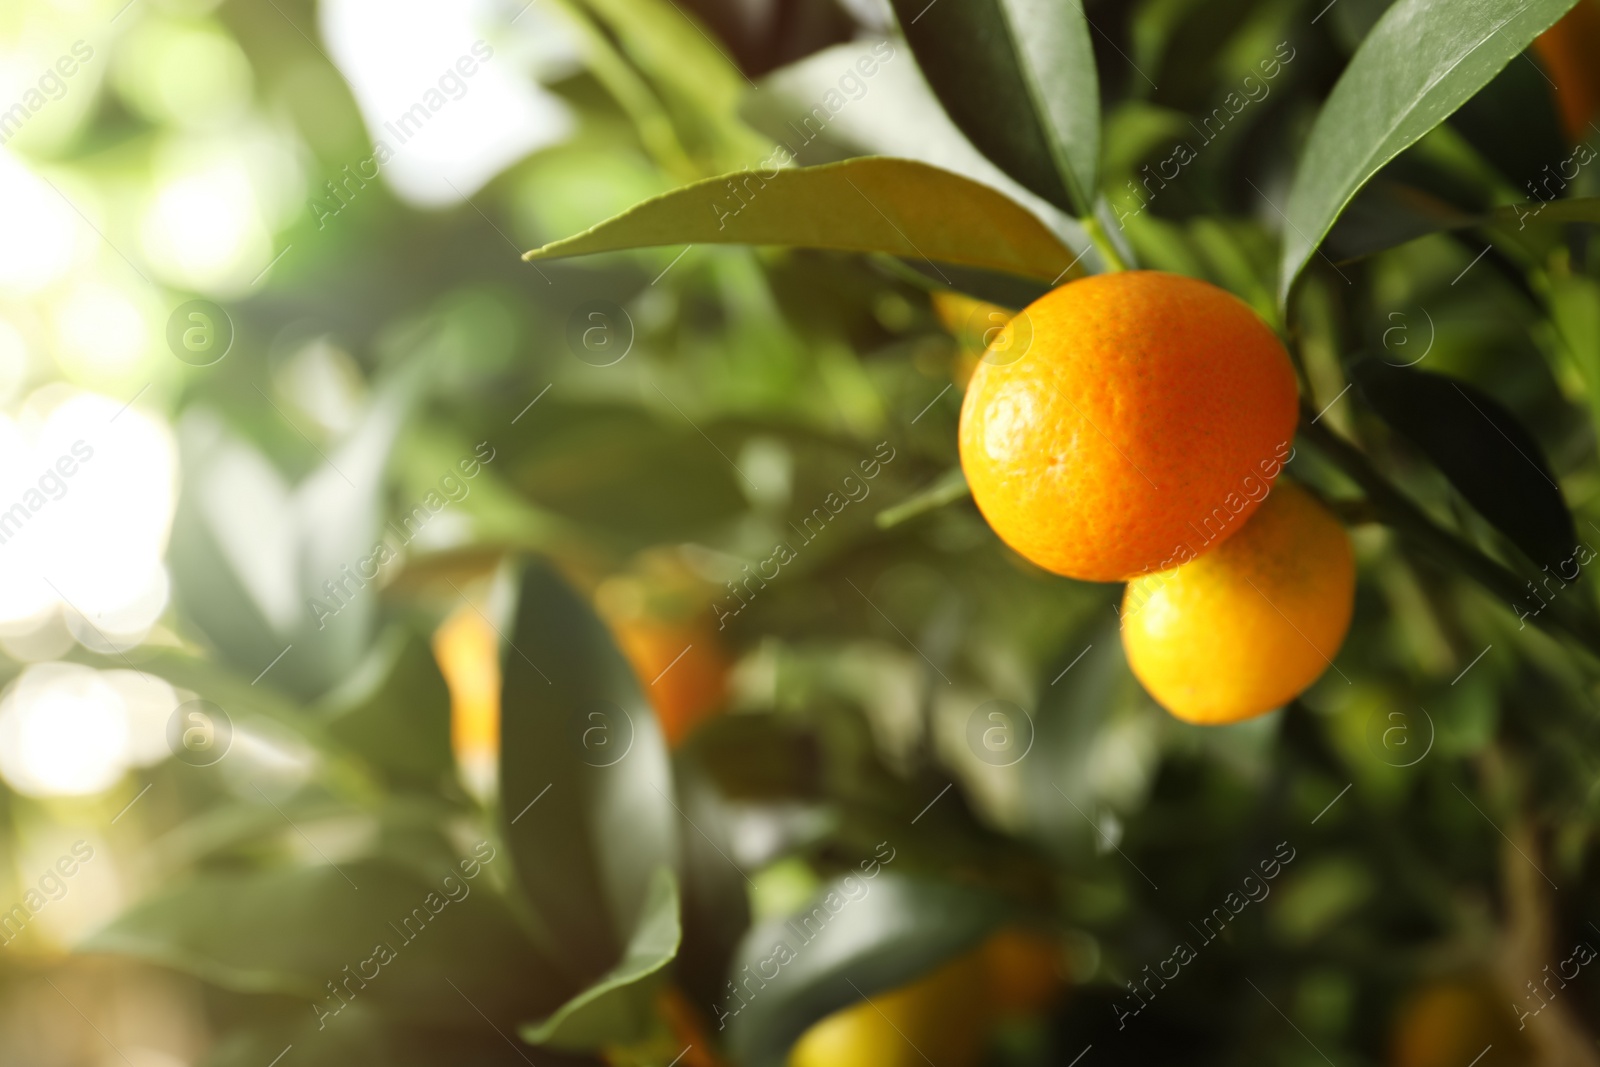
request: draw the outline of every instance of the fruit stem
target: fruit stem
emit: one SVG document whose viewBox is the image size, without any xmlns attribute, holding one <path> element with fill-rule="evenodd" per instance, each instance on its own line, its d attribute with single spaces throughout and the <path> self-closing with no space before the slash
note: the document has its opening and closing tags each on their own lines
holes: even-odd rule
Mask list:
<svg viewBox="0 0 1600 1067">
<path fill-rule="evenodd" d="M 889 529 L 911 519 L 947 505 L 970 495 L 970 491 L 960 467 L 955 467 L 943 474 L 931 485 L 898 504 L 880 511 L 874 519 L 878 529 Z"/>
<path fill-rule="evenodd" d="M 1461 538 L 1437 525 L 1426 513 L 1377 471 L 1367 456 L 1344 438 L 1313 421 L 1316 413 L 1303 403 L 1299 433 L 1363 490 L 1382 522 L 1406 536 L 1439 563 L 1461 570 L 1495 596 L 1503 598 L 1509 609 L 1525 596 L 1525 583 L 1510 570 Z M 1563 604 L 1552 603 L 1552 610 L 1531 616 L 1531 621 L 1554 634 L 1572 638 L 1592 654 L 1600 654 L 1600 627 L 1595 620 L 1574 613 Z"/>
<path fill-rule="evenodd" d="M 1106 265 L 1109 272 L 1115 272 L 1129 269 L 1129 265 L 1105 231 L 1098 218 L 1091 214 L 1084 216 L 1078 220 L 1085 233 L 1094 245 Z"/>
</svg>

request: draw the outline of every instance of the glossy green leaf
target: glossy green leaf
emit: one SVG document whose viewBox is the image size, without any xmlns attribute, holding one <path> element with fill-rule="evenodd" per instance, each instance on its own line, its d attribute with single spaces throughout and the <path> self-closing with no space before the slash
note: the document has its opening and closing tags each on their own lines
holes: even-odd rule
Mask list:
<svg viewBox="0 0 1600 1067">
<path fill-rule="evenodd" d="M 1572 6 L 1573 0 L 1528 0 L 1516 7 L 1498 0 L 1401 0 L 1386 12 L 1363 42 L 1326 101 L 1312 129 L 1285 206 L 1286 219 L 1279 285 L 1279 301 L 1286 301 L 1291 286 L 1337 218 L 1364 184 L 1385 164 L 1447 118 Z"/>
<path fill-rule="evenodd" d="M 638 1039 L 647 1031 L 652 1019 L 655 984 L 649 980 L 676 957 L 683 934 L 679 917 L 680 901 L 676 880 L 669 868 L 662 867 L 652 877 L 642 912 L 621 960 L 600 979 L 561 1006 L 552 1016 L 540 1022 L 522 1025 L 519 1036 L 530 1043 L 565 1050 L 589 1050 Z"/>
<path fill-rule="evenodd" d="M 1535 438 L 1506 406 L 1471 385 L 1444 375 L 1388 365 L 1369 358 L 1354 367 L 1353 375 L 1367 401 L 1392 428 L 1416 445 L 1440 469 L 1468 502 L 1537 564 L 1555 569 L 1572 556 L 1578 541 L 1574 522 L 1558 483 Z"/>
<path fill-rule="evenodd" d="M 956 3 L 892 0 L 897 17 L 921 68 L 950 117 L 975 146 L 1011 177 L 1057 206 L 1082 218 L 1090 214 L 1096 197 L 1100 131 L 1098 78 L 1088 24 L 1079 0 L 966 0 Z"/>
<path fill-rule="evenodd" d="M 647 201 L 583 233 L 528 252 L 524 259 L 539 260 L 653 246 L 711 243 L 777 245 L 893 255 L 919 261 L 956 264 L 1050 281 L 1072 269 L 1076 256 L 1031 213 L 993 189 L 947 171 L 908 160 L 869 157 L 813 167 L 742 172 L 698 182 Z"/>
<path fill-rule="evenodd" d="M 794 153 L 799 164 L 809 166 L 862 156 L 883 156 L 920 161 L 989 185 L 1028 208 L 1056 232 L 1069 231 L 1075 225 L 1067 214 L 1021 185 L 980 152 L 950 119 L 902 38 L 861 38 L 809 55 L 765 77 L 757 91 L 748 92 L 740 110 L 748 122 Z M 866 78 L 868 107 L 844 107 L 822 124 L 818 109 L 838 87 L 840 72 L 852 68 Z"/>
<path fill-rule="evenodd" d="M 478 1011 L 499 1019 L 559 1003 L 568 988 L 527 937 L 483 875 L 484 860 L 495 862 L 492 849 L 428 880 L 395 861 L 371 859 L 318 867 L 203 875 L 143 900 L 79 946 L 81 951 L 128 956 L 178 969 L 233 991 L 301 996 L 328 1027 L 337 1027 L 340 1005 L 360 1000 L 410 1021 L 440 1023 L 480 1018 Z"/>
<path fill-rule="evenodd" d="M 814 1022 L 840 1008 L 878 992 L 904 984 L 972 946 L 1006 917 L 1005 903 L 991 894 L 965 886 L 894 873 L 875 860 L 868 869 L 832 881 L 800 912 L 786 920 L 767 922 L 751 931 L 736 958 L 731 979 L 743 998 L 728 993 L 716 1009 L 719 1024 L 726 1024 L 728 1044 L 736 1060 L 747 1067 L 781 1067 L 793 1042 Z M 892 846 L 880 845 L 879 859 L 892 863 Z"/>
<path fill-rule="evenodd" d="M 520 883 L 560 960 L 576 983 L 590 985 L 622 959 L 659 867 L 678 868 L 677 816 L 672 804 L 673 784 L 665 746 L 654 712 L 629 666 L 592 608 L 544 562 L 529 562 L 520 581 L 516 621 L 503 654 L 501 781 L 503 831 Z"/>
</svg>

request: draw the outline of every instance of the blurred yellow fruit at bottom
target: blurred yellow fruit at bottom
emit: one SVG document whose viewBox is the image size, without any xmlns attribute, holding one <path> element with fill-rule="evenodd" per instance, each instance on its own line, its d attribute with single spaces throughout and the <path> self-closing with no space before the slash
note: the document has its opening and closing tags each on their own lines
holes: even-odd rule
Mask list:
<svg viewBox="0 0 1600 1067">
<path fill-rule="evenodd" d="M 1056 942 L 1046 935 L 1018 928 L 1000 929 L 978 947 L 909 984 L 871 997 L 827 1016 L 807 1030 L 791 1050 L 788 1067 L 918 1067 L 931 1061 L 942 1067 L 967 1067 L 980 1061 L 988 1033 L 996 1021 L 1038 1014 L 1058 995 L 1065 983 L 1062 955 Z"/>
<path fill-rule="evenodd" d="M 919 1067 L 931 1061 L 943 1067 L 961 1067 L 978 1062 L 989 1020 L 984 984 L 985 970 L 973 954 L 959 958 L 909 985 L 875 995 L 832 1014 L 809 1028 L 791 1050 L 788 1067 Z"/>
</svg>

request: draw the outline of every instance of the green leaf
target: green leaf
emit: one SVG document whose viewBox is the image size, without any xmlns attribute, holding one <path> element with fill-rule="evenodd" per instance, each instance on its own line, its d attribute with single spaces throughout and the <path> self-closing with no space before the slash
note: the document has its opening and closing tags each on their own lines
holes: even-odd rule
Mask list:
<svg viewBox="0 0 1600 1067">
<path fill-rule="evenodd" d="M 699 757 L 700 749 L 679 749 L 674 764 L 682 822 L 680 829 L 684 842 L 683 913 L 684 942 L 674 969 L 674 981 L 690 997 L 708 1003 L 719 996 L 732 956 L 750 926 L 750 882 L 743 868 L 733 863 L 733 808 L 717 788 Z"/>
<path fill-rule="evenodd" d="M 590 11 L 602 23 L 661 98 L 690 151 L 714 169 L 719 159 L 730 165 L 769 149 L 754 133 L 736 119 L 739 101 L 750 83 L 725 50 L 717 44 L 693 9 L 669 0 L 565 0 Z"/>
<path fill-rule="evenodd" d="M 302 1008 L 286 1018 L 263 1020 L 253 1016 L 248 1026 L 227 1028 L 206 1055 L 201 1067 L 262 1067 L 293 1046 L 296 1065 L 303 1067 L 340 1067 L 355 1062 L 380 1062 L 389 1067 L 427 1067 L 428 1061 L 415 1043 L 396 1031 L 393 1022 L 356 1000 L 335 1019 L 328 1019 L 319 1027 L 317 1017 Z"/>
<path fill-rule="evenodd" d="M 487 881 L 465 878 L 468 869 L 483 874 L 482 856 L 427 880 L 393 860 L 372 859 L 319 867 L 203 875 L 140 902 L 78 947 L 82 951 L 123 955 L 175 968 L 236 992 L 271 993 L 307 998 L 309 1010 L 335 1028 L 341 1002 L 327 984 L 333 982 L 353 1004 L 361 1001 L 415 1023 L 482 1020 L 477 1011 L 502 1019 L 560 1003 L 568 988 L 525 935 Z M 385 963 L 376 951 L 381 945 L 393 956 Z"/>
<path fill-rule="evenodd" d="M 781 1067 L 793 1042 L 815 1021 L 865 996 L 902 985 L 972 946 L 1004 919 L 1007 908 L 999 898 L 974 888 L 891 872 L 871 860 L 874 876 L 850 874 L 831 882 L 795 917 L 758 926 L 745 940 L 733 968 L 733 983 L 743 991 L 743 1001 L 730 995 L 717 1007 L 718 1023 L 726 1023 L 728 1043 L 736 1061 L 748 1067 Z M 878 858 L 892 861 L 892 851 Z"/>
<path fill-rule="evenodd" d="M 1478 388 L 1444 375 L 1391 366 L 1370 358 L 1356 365 L 1351 372 L 1367 401 L 1387 423 L 1427 455 L 1473 507 L 1539 565 L 1558 570 L 1563 562 L 1569 562 L 1577 543 L 1575 524 L 1556 480 L 1538 444 L 1511 411 Z"/>
<path fill-rule="evenodd" d="M 1545 227 L 1576 223 L 1600 223 L 1600 198 L 1578 198 L 1523 202 L 1501 205 L 1481 214 L 1464 212 L 1415 189 L 1387 184 L 1381 177 L 1366 188 L 1349 206 L 1327 238 L 1327 251 L 1341 265 L 1438 233 L 1491 227 L 1519 234 Z"/>
<path fill-rule="evenodd" d="M 964 0 L 958 3 L 929 3 L 925 0 L 892 0 L 897 17 L 921 68 L 950 117 L 975 146 L 1010 176 L 1048 201 L 1080 217 L 1090 216 L 1096 198 L 1100 132 L 1098 81 L 1089 27 L 1079 0 Z"/>
<path fill-rule="evenodd" d="M 678 868 L 677 816 L 672 804 L 673 785 L 665 745 L 654 713 L 629 666 L 591 607 L 544 562 L 531 562 L 521 578 L 516 622 L 503 652 L 502 745 L 500 773 L 503 832 L 520 881 L 559 958 L 577 984 L 589 985 L 616 964 L 650 893 L 651 881 L 659 867 Z"/>
<path fill-rule="evenodd" d="M 1499 225 L 1510 225 L 1514 222 L 1520 228 L 1536 223 L 1557 224 L 1577 222 L 1600 223 L 1600 197 L 1585 197 L 1545 202 L 1536 201 L 1501 206 L 1495 209 L 1486 221 Z"/>
<path fill-rule="evenodd" d="M 419 635 L 397 628 L 388 632 L 364 663 L 354 666 L 352 676 L 331 695 L 329 734 L 387 773 L 395 781 L 434 790 L 453 766 L 450 738 L 450 693 L 427 641 Z"/>
<path fill-rule="evenodd" d="M 379 601 L 373 582 L 382 527 L 382 489 L 389 453 L 419 381 L 415 371 L 400 372 L 377 393 L 362 423 L 331 457 L 293 488 L 265 456 L 235 435 L 211 412 L 193 411 L 180 426 L 184 489 L 174 518 L 171 553 L 176 599 L 195 625 L 231 665 L 250 678 L 272 666 L 271 684 L 304 699 L 324 694 L 370 646 Z"/>
<path fill-rule="evenodd" d="M 747 94 L 740 111 L 747 121 L 795 154 L 797 163 L 808 166 L 861 156 L 883 156 L 920 161 L 993 187 L 1029 209 L 1055 232 L 1069 231 L 1077 224 L 1052 204 L 1026 189 L 985 157 L 953 123 L 917 66 L 904 40 L 898 37 L 860 38 L 809 55 L 762 78 L 759 90 Z M 866 75 L 871 104 L 866 108 L 845 107 L 821 125 L 815 110 L 839 84 L 840 72 L 852 67 Z"/>
<path fill-rule="evenodd" d="M 1551 322 L 1562 348 L 1583 381 L 1593 426 L 1600 432 L 1600 280 L 1581 274 L 1572 274 L 1564 277 L 1556 276 L 1549 279 L 1548 298 Z M 1600 221 L 1600 200 L 1588 201 Z"/>
<path fill-rule="evenodd" d="M 1091 820 L 1106 806 L 1127 810 L 1136 804 L 1127 787 L 1128 780 L 1149 780 L 1159 753 L 1130 742 L 1127 726 L 1144 712 L 1148 702 L 1128 666 L 1115 619 L 1104 623 L 1103 607 L 1072 628 L 1039 678 L 1037 706 L 1033 711 L 1035 733 L 1032 750 L 1018 765 L 1028 803 L 1031 833 L 1041 846 L 1061 857 L 1074 859 L 1098 851 L 1104 845 Z M 1140 874 L 1124 865 L 1122 874 L 1142 886 Z M 1110 750 L 1118 754 L 1114 769 L 1104 755 Z"/>
<path fill-rule="evenodd" d="M 528 1043 L 572 1051 L 592 1050 L 608 1044 L 623 1043 L 643 1038 L 652 1020 L 654 983 L 648 981 L 676 957 L 682 936 L 679 914 L 680 903 L 676 880 L 669 868 L 661 867 L 652 876 L 644 906 L 623 958 L 596 982 L 561 1006 L 552 1016 L 540 1022 L 523 1025 L 518 1033 Z"/>
<path fill-rule="evenodd" d="M 379 1064 L 394 1067 L 528 1067 L 529 1050 L 512 1043 L 476 1016 L 462 1025 L 446 1027 L 405 1026 L 355 1000 L 335 1019 L 327 1019 L 320 1027 L 315 1016 L 299 1005 L 272 1012 L 266 1004 L 252 1003 L 247 1022 L 219 1025 L 219 1037 L 200 1062 L 200 1067 L 339 1067 L 355 1064 Z M 565 1060 L 562 1067 L 592 1067 L 597 1061 Z M 550 1057 L 541 1055 L 538 1067 L 546 1067 Z"/>
<path fill-rule="evenodd" d="M 598 534 L 629 551 L 649 545 L 694 538 L 709 527 L 735 519 L 749 507 L 736 472 L 689 423 L 672 412 L 669 423 L 631 406 L 594 403 L 561 404 L 551 399 L 541 402 L 539 419 L 526 418 L 507 430 L 498 443 L 498 474 L 538 507 L 578 523 L 591 535 Z M 505 418 L 516 416 L 515 406 Z M 712 427 L 713 440 L 721 435 Z"/>
<path fill-rule="evenodd" d="M 653 198 L 585 232 L 529 252 L 524 259 L 539 260 L 644 247 L 706 243 L 777 245 L 892 255 L 920 261 L 948 263 L 1055 281 L 1074 266 L 1075 254 L 1024 208 L 987 186 L 937 168 L 908 160 L 868 157 L 814 167 L 742 172 L 702 181 Z"/>
<path fill-rule="evenodd" d="M 1401 0 L 1386 12 L 1359 48 L 1328 97 L 1312 129 L 1288 197 L 1279 290 L 1281 302 L 1329 229 L 1362 186 L 1384 165 L 1456 111 L 1570 7 L 1574 0 L 1528 0 L 1515 8 L 1497 0 Z"/>
</svg>

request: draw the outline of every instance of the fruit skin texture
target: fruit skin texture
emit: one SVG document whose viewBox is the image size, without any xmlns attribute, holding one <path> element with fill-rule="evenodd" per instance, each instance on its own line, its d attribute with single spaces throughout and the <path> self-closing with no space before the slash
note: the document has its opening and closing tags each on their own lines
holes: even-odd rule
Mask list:
<svg viewBox="0 0 1600 1067">
<path fill-rule="evenodd" d="M 1355 570 L 1349 537 L 1335 516 L 1306 491 L 1288 480 L 1279 483 L 1243 529 L 1212 552 L 1178 568 L 1129 582 L 1122 605 L 1122 637 L 1130 667 L 1152 696 L 1178 718 L 1198 724 L 1228 724 L 1274 709 L 1310 686 L 1328 667 L 1346 635 L 1353 609 Z"/>
<path fill-rule="evenodd" d="M 1243 302 L 1209 283 L 1160 271 L 1125 271 L 1072 281 L 1037 300 L 1010 322 L 974 372 L 965 395 L 959 429 L 961 464 L 975 501 L 994 531 L 1019 554 L 1053 573 L 1084 580 L 1114 581 L 1175 566 L 1214 547 L 1242 527 L 1283 465 L 1297 421 L 1297 388 L 1287 354 L 1271 329 Z"/>
</svg>

